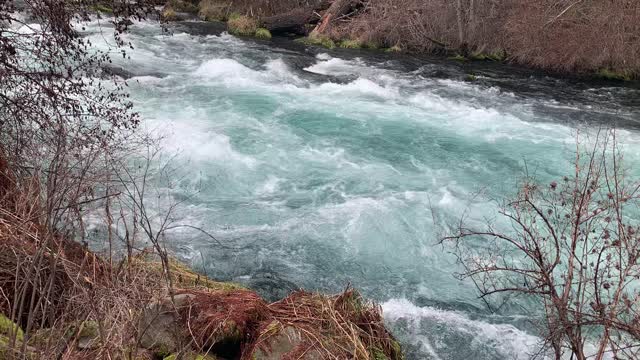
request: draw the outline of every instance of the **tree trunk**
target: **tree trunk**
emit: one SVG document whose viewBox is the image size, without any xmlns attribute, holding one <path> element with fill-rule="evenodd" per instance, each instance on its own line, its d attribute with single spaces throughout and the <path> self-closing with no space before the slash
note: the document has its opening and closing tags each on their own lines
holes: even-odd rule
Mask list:
<svg viewBox="0 0 640 360">
<path fill-rule="evenodd" d="M 459 43 L 460 46 L 464 46 L 465 41 L 464 40 L 463 16 L 462 5 L 462 0 L 457 0 L 457 5 L 456 9 L 457 15 L 457 19 Z"/>
<path fill-rule="evenodd" d="M 312 32 L 311 34 L 312 36 L 327 32 L 330 27 L 333 20 L 345 14 L 355 6 L 356 0 L 334 0 L 329 8 L 322 18 L 320 22 Z"/>
<path fill-rule="evenodd" d="M 318 5 L 295 9 L 285 13 L 263 18 L 261 20 L 262 26 L 274 33 L 293 33 L 303 35 L 307 35 L 306 24 L 316 24 L 321 18 L 318 13 L 327 9 L 330 3 L 328 0 L 319 1 Z"/>
</svg>

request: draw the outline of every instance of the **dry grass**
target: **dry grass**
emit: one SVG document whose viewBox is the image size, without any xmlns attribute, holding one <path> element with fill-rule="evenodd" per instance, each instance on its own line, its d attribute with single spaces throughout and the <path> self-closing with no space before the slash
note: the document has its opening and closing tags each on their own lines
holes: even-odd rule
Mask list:
<svg viewBox="0 0 640 360">
<path fill-rule="evenodd" d="M 277 323 L 264 323 L 257 341 L 253 346 L 269 351 L 268 347 L 269 339 L 278 335 L 285 327 L 291 327 L 300 333 L 304 341 L 286 355 L 291 356 L 314 353 L 325 359 L 375 359 L 383 354 L 385 359 L 403 359 L 399 344 L 385 328 L 380 307 L 363 299 L 355 290 L 349 288 L 341 294 L 334 296 L 328 296 L 300 291 L 295 293 L 284 299 L 269 306 L 272 317 Z"/>
<path fill-rule="evenodd" d="M 257 20 L 253 18 L 246 16 L 235 16 L 228 19 L 227 25 L 229 32 L 235 35 L 246 36 L 253 36 L 258 29 L 259 24 Z"/>
<path fill-rule="evenodd" d="M 200 11 L 199 13 L 201 18 L 211 20 L 226 21 L 232 13 L 236 13 L 254 18 L 270 16 L 286 12 L 296 8 L 309 6 L 317 3 L 321 0 L 261 0 L 257 1 L 253 0 L 237 0 L 233 1 L 227 0 L 202 0 L 199 4 Z"/>
<path fill-rule="evenodd" d="M 294 328 L 304 339 L 290 355 L 314 352 L 327 359 L 372 359 L 383 353 L 388 359 L 401 359 L 401 354 L 397 343 L 384 327 L 380 307 L 365 301 L 352 288 L 337 296 L 325 296 L 298 291 L 282 301 L 269 305 L 254 292 L 232 283 L 220 283 L 196 273 L 174 259 L 169 259 L 167 268 L 153 250 L 146 250 L 114 263 L 104 260 L 78 243 L 66 240 L 65 234 L 53 231 L 38 222 L 40 208 L 37 178 L 18 183 L 0 156 L 0 306 L 0 312 L 6 314 L 24 330 L 27 339 L 2 346 L 3 356 L 20 358 L 24 353 L 34 358 L 91 359 L 150 359 L 153 353 L 141 348 L 140 341 L 142 335 L 139 327 L 147 304 L 174 298 L 168 295 L 192 294 L 189 306 L 176 309 L 176 317 L 181 320 L 178 332 L 184 336 L 184 352 L 214 353 L 229 358 L 251 359 L 258 348 L 268 352 L 268 339 L 284 328 Z M 91 348 L 81 349 L 77 346 L 90 327 L 95 344 Z M 275 323 L 279 324 L 277 331 L 264 332 Z M 170 291 L 166 284 L 171 284 L 175 287 Z"/>
<path fill-rule="evenodd" d="M 634 0 L 623 0 L 608 2 L 589 1 L 519 0 L 514 1 L 468 0 L 453 1 L 439 0 L 426 1 L 418 0 L 371 0 L 358 10 L 337 20 L 327 35 L 335 40 L 346 39 L 356 39 L 363 43 L 375 43 L 382 47 L 398 46 L 412 52 L 456 52 L 466 54 L 496 54 L 506 52 L 511 61 L 540 68 L 558 71 L 586 72 L 607 71 L 628 76 L 640 74 L 640 3 Z M 456 8 L 459 2 L 462 9 Z"/>
</svg>

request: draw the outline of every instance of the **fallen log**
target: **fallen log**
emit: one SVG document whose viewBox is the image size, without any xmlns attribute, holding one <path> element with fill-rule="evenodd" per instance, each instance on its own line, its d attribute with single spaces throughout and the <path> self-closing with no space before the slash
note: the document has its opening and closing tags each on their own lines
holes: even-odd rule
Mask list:
<svg viewBox="0 0 640 360">
<path fill-rule="evenodd" d="M 295 9 L 285 13 L 263 18 L 261 20 L 262 26 L 274 33 L 292 33 L 302 35 L 307 35 L 306 24 L 316 24 L 321 18 L 319 13 L 326 10 L 332 2 L 326 0 L 322 0 L 316 5 Z"/>
<path fill-rule="evenodd" d="M 332 21 L 348 13 L 349 11 L 357 6 L 359 2 L 358 0 L 334 0 L 331 5 L 323 16 L 316 28 L 312 31 L 311 36 L 315 36 L 327 32 L 331 25 Z"/>
</svg>

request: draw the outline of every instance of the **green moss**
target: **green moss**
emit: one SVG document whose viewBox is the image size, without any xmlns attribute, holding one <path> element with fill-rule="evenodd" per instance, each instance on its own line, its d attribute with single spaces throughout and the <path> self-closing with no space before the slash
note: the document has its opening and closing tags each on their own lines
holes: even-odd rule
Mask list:
<svg viewBox="0 0 640 360">
<path fill-rule="evenodd" d="M 503 51 L 495 51 L 497 52 L 487 53 L 475 53 L 470 56 L 470 60 L 477 61 L 499 61 L 497 62 L 504 61 L 506 58 L 506 53 Z"/>
<path fill-rule="evenodd" d="M 477 80 L 477 76 L 473 74 L 467 74 L 465 78 L 466 81 L 475 81 Z"/>
<path fill-rule="evenodd" d="M 331 39 L 327 37 L 323 36 L 314 36 L 310 37 L 302 38 L 295 41 L 300 42 L 306 45 L 318 46 L 322 46 L 326 48 L 333 49 L 337 46 L 336 45 L 335 42 Z"/>
<path fill-rule="evenodd" d="M 246 288 L 239 284 L 231 282 L 222 282 L 214 281 L 194 271 L 185 264 L 173 258 L 169 258 L 169 268 L 174 284 L 184 289 L 203 288 L 214 290 L 227 291 L 242 290 Z M 137 258 L 134 266 L 144 267 L 147 271 L 156 272 L 158 277 L 163 277 L 163 270 L 161 262 L 151 255 L 145 258 Z"/>
<path fill-rule="evenodd" d="M 24 334 L 21 328 L 7 317 L 1 314 L 0 315 L 0 335 L 3 335 L 9 338 L 12 336 L 15 336 L 17 341 L 22 342 L 24 339 Z"/>
<path fill-rule="evenodd" d="M 507 59 L 507 55 L 506 51 L 502 50 L 498 51 L 496 51 L 487 55 L 492 60 L 501 62 L 506 60 Z"/>
<path fill-rule="evenodd" d="M 394 339 L 391 340 L 391 345 L 393 352 L 393 357 L 396 359 L 404 359 L 404 355 L 403 355 L 401 346 L 399 342 Z"/>
<path fill-rule="evenodd" d="M 618 72 L 608 68 L 603 68 L 598 71 L 596 75 L 600 78 L 602 79 L 616 81 L 630 81 L 632 80 L 632 76 L 630 74 L 622 72 Z"/>
<path fill-rule="evenodd" d="M 259 39 L 268 40 L 272 38 L 272 34 L 271 33 L 268 29 L 262 28 L 258 28 L 255 33 L 255 37 Z"/>
<path fill-rule="evenodd" d="M 348 40 L 344 40 L 338 45 L 342 48 L 354 49 L 358 49 L 362 48 L 362 44 L 361 42 L 357 40 L 353 40 L 347 39 Z"/>
<path fill-rule="evenodd" d="M 232 12 L 228 17 L 227 20 L 236 20 L 241 18 L 242 16 L 241 14 L 236 12 Z"/>
<path fill-rule="evenodd" d="M 112 14 L 113 13 L 113 9 L 109 6 L 102 4 L 95 4 L 97 5 L 93 5 L 92 8 L 94 11 L 108 14 Z"/>
<path fill-rule="evenodd" d="M 165 344 L 160 344 L 159 347 L 155 348 L 153 351 L 155 356 L 158 358 L 166 359 L 168 357 L 172 356 L 171 354 L 171 350 L 168 349 Z"/>
<path fill-rule="evenodd" d="M 229 33 L 240 36 L 254 36 L 258 29 L 258 22 L 254 19 L 247 16 L 241 16 L 228 19 L 227 26 Z"/>
<path fill-rule="evenodd" d="M 450 60 L 458 61 L 463 62 L 467 61 L 468 59 L 465 57 L 459 54 L 455 54 L 457 55 L 447 58 Z"/>
<path fill-rule="evenodd" d="M 475 53 L 470 56 L 470 60 L 477 61 L 484 61 L 489 60 L 489 59 L 486 54 L 480 53 Z"/>
<path fill-rule="evenodd" d="M 385 353 L 381 350 L 375 347 L 370 349 L 370 353 L 371 357 L 372 360 L 389 360 Z"/>
<path fill-rule="evenodd" d="M 83 337 L 92 338 L 94 339 L 99 337 L 99 324 L 95 321 L 86 321 L 82 323 L 80 331 L 78 335 L 78 337 Z"/>
</svg>

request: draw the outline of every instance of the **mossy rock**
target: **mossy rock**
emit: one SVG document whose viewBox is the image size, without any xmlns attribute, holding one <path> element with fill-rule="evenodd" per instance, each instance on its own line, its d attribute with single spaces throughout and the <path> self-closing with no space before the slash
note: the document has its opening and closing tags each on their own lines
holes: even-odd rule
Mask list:
<svg viewBox="0 0 640 360">
<path fill-rule="evenodd" d="M 472 82 L 477 80 L 477 76 L 473 74 L 467 74 L 465 78 L 465 81 Z"/>
<path fill-rule="evenodd" d="M 78 341 L 78 348 L 83 349 L 92 349 L 98 347 L 100 343 L 100 333 L 99 326 L 98 322 L 94 321 L 85 321 L 80 324 L 78 331 L 77 337 Z"/>
<path fill-rule="evenodd" d="M 174 286 L 184 289 L 204 289 L 224 291 L 242 290 L 246 288 L 236 283 L 230 282 L 221 282 L 212 280 L 194 271 L 185 264 L 174 258 L 169 258 L 169 270 Z M 163 278 L 163 267 L 161 261 L 154 255 L 150 254 L 145 256 L 135 258 L 133 266 L 138 266 L 143 267 L 148 271 L 156 273 L 159 278 Z"/>
<path fill-rule="evenodd" d="M 337 46 L 336 45 L 334 41 L 328 37 L 324 36 L 320 36 L 316 35 L 317 36 L 312 36 L 304 38 L 298 39 L 295 41 L 302 43 L 306 45 L 317 46 L 321 46 L 329 49 L 333 49 Z"/>
<path fill-rule="evenodd" d="M 9 318 L 2 314 L 0 314 L 0 335 L 7 337 L 5 338 L 10 338 L 11 336 L 15 336 L 16 340 L 20 342 L 24 341 L 24 332 L 16 323 L 12 322 Z"/>
<path fill-rule="evenodd" d="M 258 20 L 254 19 L 247 16 L 241 16 L 228 19 L 227 26 L 229 33 L 240 36 L 251 36 L 255 35 L 258 29 Z"/>
<path fill-rule="evenodd" d="M 36 359 L 35 349 L 29 346 L 26 347 L 26 353 L 22 354 L 22 350 L 24 338 L 24 334 L 21 328 L 7 317 L 1 314 L 0 315 L 0 359 L 28 359 L 26 360 Z"/>
<path fill-rule="evenodd" d="M 353 49 L 361 49 L 363 46 L 361 42 L 357 40 L 355 40 L 347 39 L 340 42 L 339 46 L 342 48 Z"/>
<path fill-rule="evenodd" d="M 272 34 L 271 33 L 268 29 L 264 28 L 258 28 L 255 33 L 255 37 L 259 39 L 268 40 L 269 40 L 272 38 Z"/>
</svg>

